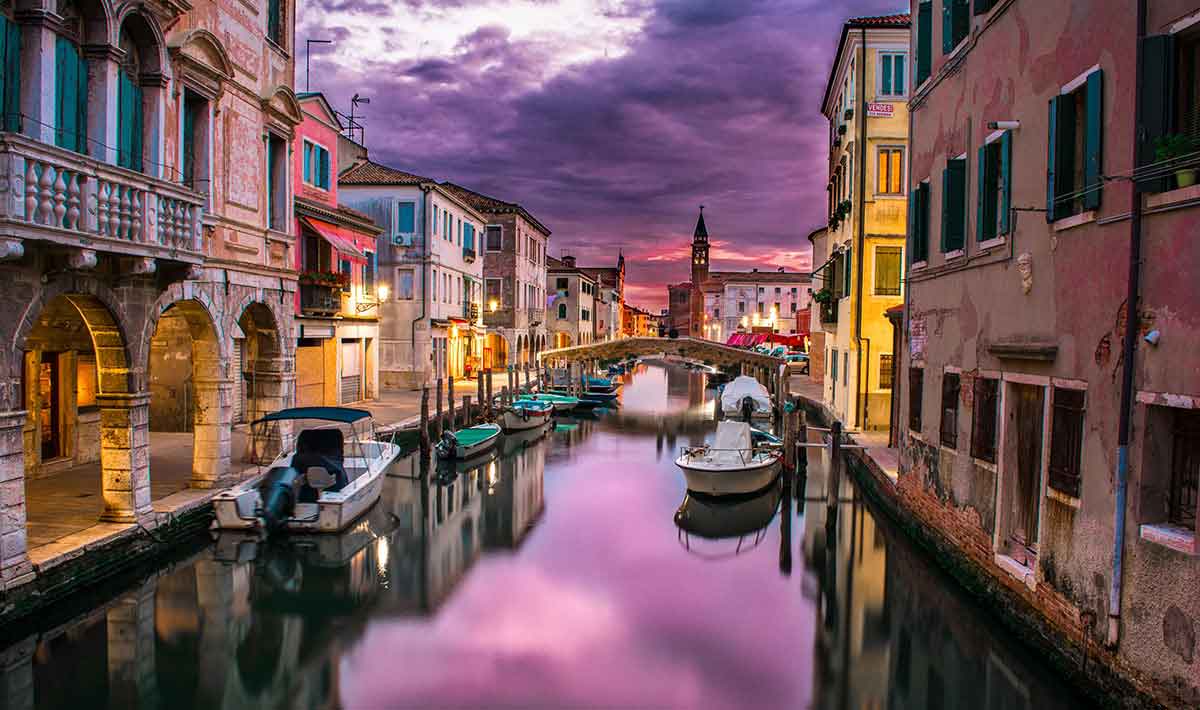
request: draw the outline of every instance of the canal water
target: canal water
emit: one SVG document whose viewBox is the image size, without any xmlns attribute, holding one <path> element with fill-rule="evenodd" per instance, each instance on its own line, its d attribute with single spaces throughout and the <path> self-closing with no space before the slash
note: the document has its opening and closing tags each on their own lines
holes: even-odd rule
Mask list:
<svg viewBox="0 0 1200 710">
<path fill-rule="evenodd" d="M 527 708 L 968 708 L 972 710 L 1082 707 L 1080 700 L 1043 673 L 1043 663 L 1006 636 L 844 481 L 834 522 L 828 526 L 823 454 L 814 449 L 807 479 L 731 501 L 689 495 L 673 460 L 682 446 L 700 443 L 713 433 L 713 394 L 699 374 L 663 365 L 641 365 L 623 389 L 620 408 L 585 418 L 562 418 L 545 437 L 508 437 L 494 459 L 466 468 L 422 471 L 414 458 L 396 462 L 379 505 L 344 535 L 266 543 L 223 535 L 200 552 L 22 638 L 0 653 L 0 708 Z"/>
</svg>

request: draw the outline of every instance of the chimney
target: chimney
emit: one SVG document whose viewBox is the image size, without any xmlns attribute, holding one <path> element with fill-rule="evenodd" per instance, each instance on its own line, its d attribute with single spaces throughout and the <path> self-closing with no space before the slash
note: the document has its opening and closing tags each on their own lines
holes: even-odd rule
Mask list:
<svg viewBox="0 0 1200 710">
<path fill-rule="evenodd" d="M 779 273 L 783 273 L 785 272 L 785 268 L 783 267 L 778 267 L 778 271 Z"/>
<path fill-rule="evenodd" d="M 563 264 L 568 268 L 576 268 L 576 260 L 574 256 L 563 255 L 562 260 Z"/>
<path fill-rule="evenodd" d="M 753 274 L 758 272 L 758 268 L 756 267 L 752 269 Z"/>
</svg>

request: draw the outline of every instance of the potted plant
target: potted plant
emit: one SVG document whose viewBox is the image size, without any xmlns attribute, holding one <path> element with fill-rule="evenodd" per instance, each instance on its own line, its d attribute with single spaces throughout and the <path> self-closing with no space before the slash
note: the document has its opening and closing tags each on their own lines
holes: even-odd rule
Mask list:
<svg viewBox="0 0 1200 710">
<path fill-rule="evenodd" d="M 825 306 L 833 302 L 833 296 L 832 292 L 827 286 L 812 294 L 812 300 L 820 305 Z"/>
<path fill-rule="evenodd" d="M 1161 137 L 1156 141 L 1155 151 L 1156 161 L 1161 163 L 1178 161 L 1192 155 L 1197 149 L 1197 141 L 1191 136 L 1184 134 L 1169 134 Z M 1197 168 L 1193 167 L 1178 167 L 1175 171 L 1176 185 L 1180 188 L 1192 186 L 1196 183 Z"/>
</svg>

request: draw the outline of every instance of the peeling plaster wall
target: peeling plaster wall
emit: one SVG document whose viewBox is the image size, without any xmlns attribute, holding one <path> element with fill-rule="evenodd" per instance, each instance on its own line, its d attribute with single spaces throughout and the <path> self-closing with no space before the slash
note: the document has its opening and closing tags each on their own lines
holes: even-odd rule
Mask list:
<svg viewBox="0 0 1200 710">
<path fill-rule="evenodd" d="M 1081 492 L 1076 506 L 1046 493 L 1043 461 L 1035 603 L 1068 632 L 1102 640 L 1111 580 L 1119 391 L 1128 256 L 1130 187 L 1127 181 L 1106 182 L 1096 219 L 1065 230 L 1048 224 L 1042 211 L 1046 203 L 1048 99 L 1097 64 L 1103 69 L 1103 174 L 1130 173 L 1135 92 L 1135 2 L 1125 1 L 1050 3 L 1014 0 L 972 20 L 973 36 L 949 59 L 941 54 L 940 0 L 934 7 L 932 80 L 914 96 L 909 187 L 927 178 L 931 183 L 929 266 L 910 274 L 903 368 L 898 390 L 906 430 L 911 397 L 907 372 L 913 362 L 925 365 L 922 431 L 902 435 L 901 489 L 912 493 L 911 505 L 918 510 L 931 495 L 953 520 L 977 516 L 991 551 L 1005 528 L 996 504 L 1015 473 L 1015 456 L 1003 454 L 995 470 L 971 458 L 971 380 L 976 375 L 1015 377 L 1047 387 L 1060 380 L 1086 385 Z M 1143 452 L 1148 406 L 1142 402 L 1135 411 L 1129 490 L 1120 658 L 1177 699 L 1200 702 L 1200 661 L 1194 648 L 1200 617 L 1200 558 L 1140 538 L 1139 525 L 1161 521 L 1138 492 L 1161 478 L 1168 463 Z M 1138 339 L 1135 389 L 1142 392 L 1200 395 L 1200 368 L 1193 366 L 1200 347 L 1200 252 L 1195 246 L 1200 210 L 1189 207 L 1145 216 L 1140 333 L 1156 327 L 1163 335 L 1155 348 Z M 977 150 L 990 132 L 987 121 L 1020 121 L 1012 140 L 1012 233 L 1006 243 L 984 250 L 977 244 Z M 938 247 L 942 208 L 941 174 L 947 159 L 967 155 L 968 230 L 966 259 L 947 263 Z M 958 450 L 931 451 L 939 438 L 941 381 L 947 367 L 963 373 L 957 426 Z M 1150 0 L 1150 33 L 1162 32 L 1181 17 L 1200 9 L 1196 2 Z M 1051 361 L 1000 359 L 990 349 L 994 344 L 1052 342 L 1058 349 Z M 992 564 L 992 574 L 1012 577 Z"/>
</svg>

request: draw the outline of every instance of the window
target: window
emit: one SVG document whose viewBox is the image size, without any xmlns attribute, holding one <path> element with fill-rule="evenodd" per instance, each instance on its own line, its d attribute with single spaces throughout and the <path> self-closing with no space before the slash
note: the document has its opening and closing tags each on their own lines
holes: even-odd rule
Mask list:
<svg viewBox="0 0 1200 710">
<path fill-rule="evenodd" d="M 330 187 L 330 154 L 326 148 L 306 140 L 303 147 L 303 167 L 304 173 L 303 178 L 305 183 L 327 191 Z"/>
<path fill-rule="evenodd" d="M 929 223 L 929 183 L 925 181 L 916 186 L 909 196 L 909 238 L 910 264 L 924 263 L 928 259 Z"/>
<path fill-rule="evenodd" d="M 486 278 L 485 282 L 486 298 L 489 304 L 494 301 L 497 305 L 503 304 L 503 280 L 499 278 Z"/>
<path fill-rule="evenodd" d="M 560 292 L 566 293 L 569 289 L 568 278 L 564 277 L 558 277 L 556 280 L 556 290 Z"/>
<path fill-rule="evenodd" d="M 433 204 L 433 223 L 432 228 L 435 235 L 438 233 L 439 227 L 439 207 L 437 204 Z"/>
<path fill-rule="evenodd" d="M 903 182 L 903 147 L 883 147 L 878 149 L 877 195 L 902 195 L 904 191 Z"/>
<path fill-rule="evenodd" d="M 375 291 L 375 282 L 376 258 L 374 253 L 368 251 L 364 253 L 366 261 L 362 267 L 362 291 L 364 295 L 373 295 Z"/>
<path fill-rule="evenodd" d="M 790 310 L 793 314 L 797 313 L 798 309 L 798 304 L 794 301 L 790 303 Z"/>
<path fill-rule="evenodd" d="M 1047 220 L 1052 221 L 1099 208 L 1101 200 L 1102 134 L 1102 70 L 1097 69 L 1088 74 L 1078 85 L 1051 99 L 1049 103 L 1049 132 L 1047 164 Z"/>
<path fill-rule="evenodd" d="M 558 319 L 563 320 L 568 319 L 568 311 L 566 303 L 560 303 L 558 307 Z"/>
<path fill-rule="evenodd" d="M 997 425 L 999 413 L 998 380 L 981 377 L 976 377 L 974 384 L 972 423 L 971 457 L 992 463 L 997 463 L 996 451 L 997 447 Z"/>
<path fill-rule="evenodd" d="M 958 418 L 958 410 L 960 383 L 960 374 L 947 372 L 943 374 L 941 403 L 942 407 L 942 413 L 940 425 L 940 443 L 952 449 L 957 448 Z"/>
<path fill-rule="evenodd" d="M 1192 530 L 1196 530 L 1198 489 L 1200 491 L 1200 410 L 1175 410 L 1172 441 L 1171 476 L 1168 515 L 1168 522 Z"/>
<path fill-rule="evenodd" d="M 268 132 L 267 147 L 268 228 L 282 232 L 287 230 L 288 208 L 287 173 L 289 160 L 287 143 L 283 138 Z M 195 188 L 206 195 L 210 194 L 210 175 L 207 169 L 207 157 L 203 157 L 203 182 L 197 182 Z"/>
<path fill-rule="evenodd" d="M 759 287 L 757 288 L 757 292 L 760 296 L 764 294 L 765 290 L 764 287 Z"/>
<path fill-rule="evenodd" d="M 349 292 L 350 290 L 353 279 L 353 272 L 352 263 L 348 260 L 340 260 L 339 264 L 341 273 L 346 276 L 346 285 L 342 288 L 343 292 Z"/>
<path fill-rule="evenodd" d="M 744 301 L 738 301 L 737 306 L 738 314 L 745 314 L 745 305 L 746 305 Z"/>
<path fill-rule="evenodd" d="M 1158 147 L 1164 138 L 1180 135 L 1193 142 L 1200 140 L 1200 28 L 1193 26 L 1178 34 L 1149 35 L 1142 40 L 1143 68 L 1136 85 L 1142 121 L 1138 147 L 1138 166 L 1150 176 L 1138 182 L 1144 191 L 1157 192 L 1174 189 L 1177 185 L 1173 175 L 1175 168 L 1193 168 L 1197 163 L 1195 156 L 1185 157 L 1190 151 L 1182 144 L 1174 156 L 1163 156 L 1170 164 L 1155 166 L 1166 169 L 1156 170 L 1148 167 L 1159 162 Z"/>
<path fill-rule="evenodd" d="M 444 239 L 448 241 L 452 239 L 452 215 L 447 211 L 443 209 L 443 226 L 442 235 Z"/>
<path fill-rule="evenodd" d="M 901 292 L 902 247 L 892 247 L 880 246 L 875 248 L 874 294 L 881 296 L 899 296 Z"/>
<path fill-rule="evenodd" d="M 720 310 L 718 309 L 714 309 L 713 312 L 713 318 L 716 319 L 720 318 Z"/>
<path fill-rule="evenodd" d="M 932 0 L 920 0 L 917 13 L 916 42 L 917 52 L 915 74 L 916 83 L 920 85 L 930 76 L 932 57 Z"/>
<path fill-rule="evenodd" d="M 396 298 L 400 300 L 412 300 L 414 297 L 414 272 L 410 269 L 397 269 L 396 274 Z"/>
<path fill-rule="evenodd" d="M 906 93 L 905 73 L 907 60 L 907 53 L 885 52 L 879 52 L 879 84 L 877 92 L 878 97 L 885 98 L 903 97 Z"/>
<path fill-rule="evenodd" d="M 397 203 L 397 232 L 405 234 L 413 234 L 416 232 L 415 221 L 415 202 L 402 201 Z"/>
<path fill-rule="evenodd" d="M 843 370 L 842 374 L 843 378 L 843 384 L 848 387 L 849 379 L 848 352 L 843 352 Z"/>
<path fill-rule="evenodd" d="M 463 224 L 463 239 L 462 244 L 464 252 L 469 251 L 474 251 L 475 247 L 475 231 L 474 224 Z"/>
<path fill-rule="evenodd" d="M 502 227 L 497 225 L 488 225 L 485 229 L 486 249 L 489 251 L 501 251 L 503 246 L 503 236 Z"/>
<path fill-rule="evenodd" d="M 775 302 L 773 308 L 773 312 L 777 315 L 782 313 L 782 308 L 780 302 Z"/>
<path fill-rule="evenodd" d="M 1077 499 L 1080 495 L 1081 473 L 1081 458 L 1085 405 L 1085 392 L 1081 390 L 1057 388 L 1053 388 L 1053 405 L 1048 486 Z"/>
<path fill-rule="evenodd" d="M 266 35 L 268 39 L 281 48 L 284 47 L 284 38 L 283 31 L 286 24 L 284 14 L 286 11 L 284 0 L 268 0 L 267 30 Z"/>
<path fill-rule="evenodd" d="M 585 321 L 590 321 L 590 313 L 588 309 L 581 309 L 581 320 L 587 322 Z"/>
<path fill-rule="evenodd" d="M 139 172 L 143 171 L 144 107 L 138 49 L 127 30 L 122 29 L 119 47 L 127 52 L 118 70 L 118 165 Z"/>
<path fill-rule="evenodd" d="M 781 293 L 781 288 L 776 286 L 774 290 L 776 297 L 779 297 Z"/>
<path fill-rule="evenodd" d="M 835 384 L 838 380 L 838 352 L 835 350 L 831 350 L 831 356 L 830 360 L 831 364 L 831 381 Z"/>
<path fill-rule="evenodd" d="M 1011 184 L 1011 133 L 1005 130 L 999 137 L 985 144 L 978 150 L 978 174 L 977 241 L 986 241 L 1008 233 L 1009 223 Z"/>
<path fill-rule="evenodd" d="M 879 371 L 878 376 L 880 390 L 891 390 L 893 387 L 893 354 L 881 354 L 879 362 Z"/>
<path fill-rule="evenodd" d="M 757 303 L 757 311 L 760 315 L 765 313 L 765 303 L 761 301 Z"/>
<path fill-rule="evenodd" d="M 923 382 L 924 369 L 920 368 L 909 368 L 909 429 L 919 433 L 922 428 Z"/>
<path fill-rule="evenodd" d="M 431 299 L 436 302 L 438 297 L 438 282 L 439 282 L 437 269 L 432 269 L 432 276 Z"/>
<path fill-rule="evenodd" d="M 942 190 L 942 218 L 941 251 L 945 253 L 961 252 L 965 246 L 966 223 L 966 159 L 956 158 L 947 161 L 947 168 L 943 171 Z"/>
<path fill-rule="evenodd" d="M 969 0 L 942 0 L 943 10 L 942 26 L 943 54 L 949 54 L 968 36 L 970 29 L 970 15 Z"/>
</svg>

